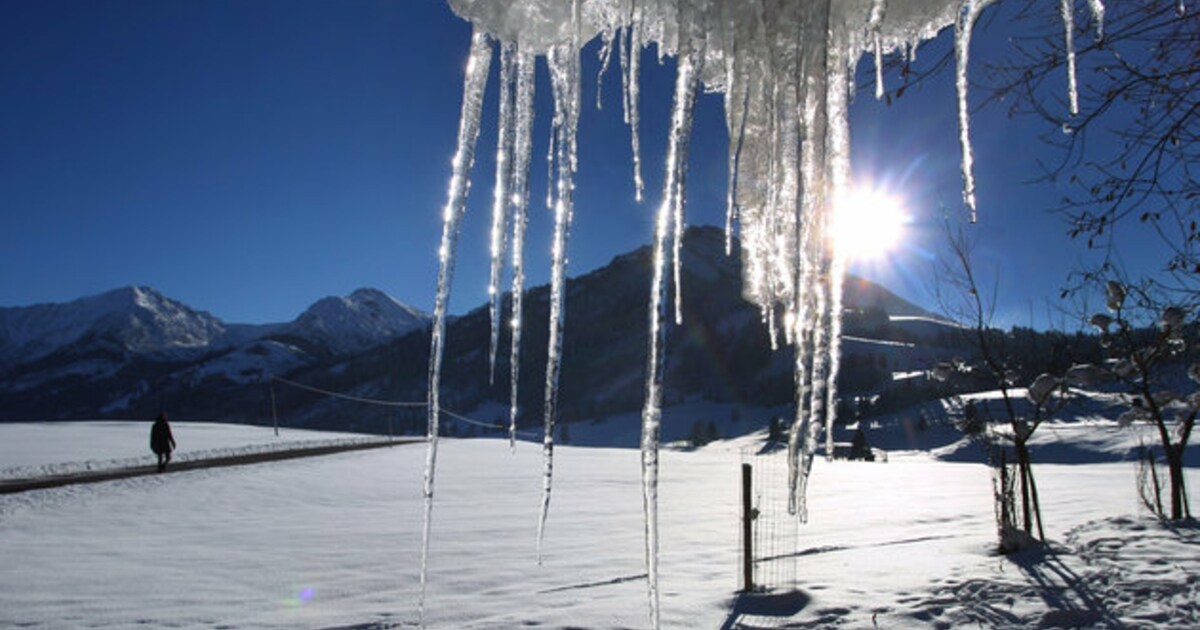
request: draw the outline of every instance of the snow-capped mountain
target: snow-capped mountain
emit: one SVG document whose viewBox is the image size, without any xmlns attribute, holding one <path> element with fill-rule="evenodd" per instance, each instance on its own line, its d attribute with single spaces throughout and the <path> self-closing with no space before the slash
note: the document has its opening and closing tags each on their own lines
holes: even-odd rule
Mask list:
<svg viewBox="0 0 1200 630">
<path fill-rule="evenodd" d="M 429 315 L 401 302 L 376 289 L 361 288 L 344 297 L 326 297 L 315 303 L 295 320 L 283 328 L 287 333 L 320 342 L 337 354 L 348 354 L 362 351 L 426 326 L 429 322 Z"/>
<path fill-rule="evenodd" d="M 192 309 L 149 288 L 132 286 L 62 304 L 42 304 L 25 307 L 0 308 L 0 366 L 32 361 L 49 355 L 69 345 L 104 340 L 129 353 L 142 355 L 187 353 L 210 348 L 226 335 L 226 325 L 209 313 Z"/>
<path fill-rule="evenodd" d="M 228 324 L 206 312 L 199 311 L 147 287 L 128 287 L 65 303 L 0 309 L 0 419 L 118 414 L 138 407 L 140 400 L 180 390 L 209 393 L 263 382 L 270 377 L 370 349 L 428 325 L 429 316 L 374 289 L 361 289 L 346 297 L 330 297 L 320 300 L 292 322 L 266 325 Z"/>
</svg>

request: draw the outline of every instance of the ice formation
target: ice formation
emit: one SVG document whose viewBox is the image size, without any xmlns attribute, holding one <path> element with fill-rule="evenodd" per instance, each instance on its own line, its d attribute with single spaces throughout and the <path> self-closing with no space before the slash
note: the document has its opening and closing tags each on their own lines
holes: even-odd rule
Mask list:
<svg viewBox="0 0 1200 630">
<path fill-rule="evenodd" d="M 469 174 L 474 161 L 475 146 L 480 127 L 481 108 L 492 52 L 491 45 L 484 33 L 477 31 L 472 36 L 470 55 L 465 74 L 464 91 L 456 151 L 452 163 L 452 170 L 447 203 L 443 210 L 443 231 L 438 252 L 440 265 L 431 336 L 431 350 L 429 371 L 427 454 L 423 488 L 424 507 L 418 615 L 423 619 L 425 593 L 436 465 L 440 408 L 439 400 L 441 368 L 444 346 L 446 316 L 455 263 L 454 253 L 459 235 L 469 187 Z"/>
<path fill-rule="evenodd" d="M 549 51 L 548 59 L 555 106 L 553 123 L 556 173 L 554 207 L 555 221 L 552 247 L 549 328 L 544 405 L 544 469 L 542 502 L 540 508 L 537 535 L 539 563 L 541 559 L 541 546 L 549 506 L 553 467 L 554 430 L 562 349 L 564 317 L 566 251 L 573 211 L 574 174 L 577 168 L 576 134 L 580 104 L 580 74 L 578 30 L 575 28 L 575 39 L 555 46 Z M 571 22 L 579 24 L 579 1 L 574 3 Z"/>
<path fill-rule="evenodd" d="M 525 215 L 527 203 L 534 56 L 546 56 L 553 86 L 554 122 L 547 167 L 551 173 L 547 202 L 555 216 L 544 418 L 544 489 L 538 528 L 539 552 L 549 502 L 553 467 L 553 437 L 564 316 L 563 295 L 576 161 L 575 133 L 580 109 L 580 57 L 582 45 L 600 36 L 604 66 L 616 47 L 621 69 L 624 117 L 631 130 L 634 196 L 642 199 L 639 129 L 639 63 L 643 47 L 654 42 L 660 54 L 679 58 L 663 190 L 655 224 L 653 277 L 648 321 L 650 342 L 642 432 L 642 463 L 651 623 L 658 627 L 657 491 L 660 408 L 666 338 L 668 264 L 675 287 L 674 318 L 682 319 L 679 286 L 687 155 L 695 93 L 701 88 L 724 93 L 728 133 L 727 251 L 736 222 L 742 245 L 744 295 L 759 307 L 774 342 L 780 327 L 795 353 L 796 415 L 789 434 L 791 511 L 805 518 L 804 491 L 822 425 L 828 442 L 835 410 L 844 263 L 829 235 L 839 198 L 851 187 L 848 108 L 854 67 L 865 53 L 876 59 L 876 96 L 884 94 L 882 65 L 885 54 L 910 51 L 948 26 L 955 29 L 956 82 L 964 203 L 973 220 L 976 206 L 967 94 L 967 72 L 971 31 L 982 10 L 997 0 L 447 0 L 454 11 L 474 25 L 457 150 L 445 214 L 430 367 L 430 436 L 426 483 L 425 541 L 427 545 L 436 454 L 437 402 L 447 301 L 454 267 L 454 252 L 479 122 L 479 105 L 491 56 L 489 38 L 500 46 L 500 125 L 492 236 L 491 310 L 493 319 L 490 355 L 494 362 L 500 306 L 498 280 L 507 223 L 512 225 L 512 399 L 510 429 L 515 429 Z M 1073 61 L 1074 1 L 1059 0 L 1068 52 L 1068 92 L 1073 114 L 1076 98 Z M 1104 2 L 1087 0 L 1100 37 Z M 426 553 L 422 552 L 422 593 Z"/>
</svg>

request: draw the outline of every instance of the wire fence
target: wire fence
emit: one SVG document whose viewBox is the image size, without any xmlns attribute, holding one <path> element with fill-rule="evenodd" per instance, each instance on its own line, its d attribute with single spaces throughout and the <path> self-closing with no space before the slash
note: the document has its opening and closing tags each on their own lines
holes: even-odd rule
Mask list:
<svg viewBox="0 0 1200 630">
<path fill-rule="evenodd" d="M 793 590 L 797 583 L 797 554 L 799 535 L 799 520 L 788 512 L 788 469 L 785 445 L 769 445 L 765 447 L 746 448 L 741 451 L 741 463 L 751 465 L 751 570 L 752 582 L 750 590 L 761 591 Z M 739 566 L 744 566 L 746 549 L 744 528 L 739 526 Z M 744 571 L 739 569 L 739 590 L 748 590 Z"/>
</svg>

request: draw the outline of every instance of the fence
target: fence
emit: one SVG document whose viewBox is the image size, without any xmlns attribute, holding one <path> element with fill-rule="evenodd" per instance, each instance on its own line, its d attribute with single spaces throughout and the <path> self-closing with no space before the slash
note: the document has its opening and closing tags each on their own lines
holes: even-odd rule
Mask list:
<svg viewBox="0 0 1200 630">
<path fill-rule="evenodd" d="M 739 591 L 778 591 L 795 589 L 797 582 L 797 553 L 799 537 L 799 520 L 788 512 L 788 469 L 785 445 L 768 443 L 768 446 L 743 449 L 741 453 L 742 496 L 742 508 L 739 519 Z"/>
</svg>

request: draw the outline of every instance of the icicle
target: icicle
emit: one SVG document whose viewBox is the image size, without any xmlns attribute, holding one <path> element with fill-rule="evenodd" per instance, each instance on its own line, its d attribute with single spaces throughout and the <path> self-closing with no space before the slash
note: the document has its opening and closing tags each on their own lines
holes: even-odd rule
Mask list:
<svg viewBox="0 0 1200 630">
<path fill-rule="evenodd" d="M 728 52 L 725 57 L 725 115 L 729 140 L 727 162 L 727 190 L 725 228 L 725 256 L 732 255 L 734 224 L 737 217 L 737 197 L 739 162 L 746 129 L 748 100 L 749 96 L 748 82 L 739 80 L 738 71 L 738 42 L 732 35 L 725 35 L 723 44 Z M 724 17 L 721 25 L 727 27 L 730 17 Z M 728 32 L 735 32 L 733 28 L 728 28 Z"/>
<path fill-rule="evenodd" d="M 1096 24 L 1096 41 L 1104 40 L 1104 26 L 1105 6 L 1102 0 L 1088 0 L 1089 9 Z"/>
<path fill-rule="evenodd" d="M 617 29 L 618 38 L 615 44 L 618 52 L 619 61 L 619 65 L 621 69 L 621 89 L 623 122 L 627 125 L 630 123 L 630 108 L 628 84 L 628 72 L 630 56 L 628 47 L 629 33 L 632 27 L 627 25 L 626 27 Z"/>
<path fill-rule="evenodd" d="M 681 171 L 676 185 L 677 189 L 673 196 L 673 264 L 674 312 L 676 325 L 682 325 L 683 321 L 681 276 L 682 272 L 682 248 L 684 233 L 684 218 L 686 167 Z M 688 140 L 685 136 L 681 141 L 684 146 L 682 153 L 687 154 L 686 144 Z M 692 113 L 690 109 L 685 114 L 690 118 Z M 691 125 L 689 120 L 688 125 L 689 130 Z"/>
<path fill-rule="evenodd" d="M 567 255 L 566 251 L 573 211 L 573 192 L 577 161 L 576 138 L 580 105 L 580 70 L 578 41 L 569 46 L 560 45 L 550 51 L 549 62 L 556 114 L 558 180 L 556 184 L 555 217 L 550 288 L 550 308 L 546 374 L 543 448 L 544 460 L 543 490 L 537 530 L 537 558 L 539 565 L 542 560 L 542 546 L 551 493 L 553 470 L 554 425 L 557 413 L 557 401 L 565 315 L 564 310 Z M 575 0 L 573 7 L 573 22 L 578 40 L 579 17 L 579 0 Z"/>
<path fill-rule="evenodd" d="M 881 100 L 885 95 L 884 77 L 883 68 L 883 48 L 882 37 L 880 33 L 876 32 L 874 36 L 874 42 L 875 74 L 876 81 L 875 96 L 877 100 Z"/>
<path fill-rule="evenodd" d="M 739 160 L 745 131 L 747 90 L 741 100 L 740 111 L 736 128 L 733 120 L 729 120 L 733 115 L 727 114 L 730 130 L 730 142 L 727 166 L 728 172 L 727 195 L 725 226 L 725 251 L 726 257 L 732 255 L 734 224 L 738 217 L 737 195 Z M 727 113 L 730 108 L 729 101 L 733 96 L 727 94 Z M 732 86 L 728 89 L 733 90 Z"/>
<path fill-rule="evenodd" d="M 598 111 L 602 110 L 603 78 L 608 69 L 612 54 L 614 42 L 616 35 L 614 30 L 605 30 L 602 34 L 602 47 L 599 53 L 599 59 L 601 66 L 597 73 L 596 90 L 596 99 L 595 104 Z"/>
<path fill-rule="evenodd" d="M 779 347 L 778 333 L 775 314 L 773 307 L 768 310 L 764 310 L 764 317 L 768 330 L 768 336 L 770 344 L 770 348 L 772 352 L 778 351 Z"/>
<path fill-rule="evenodd" d="M 797 343 L 797 324 L 796 326 L 797 313 L 794 306 L 786 309 L 783 318 L 783 329 L 785 337 L 785 341 L 786 345 L 794 347 Z"/>
<path fill-rule="evenodd" d="M 728 185 L 725 224 L 725 256 L 732 256 L 733 250 L 734 223 L 738 219 L 737 190 L 738 183 L 739 161 L 744 133 L 746 100 L 742 98 L 740 122 L 735 131 L 731 126 L 730 134 L 731 138 L 727 165 L 728 173 Z"/>
<path fill-rule="evenodd" d="M 559 123 L 556 112 L 556 117 L 551 125 L 550 134 L 547 149 L 546 162 L 547 178 L 545 202 L 545 207 L 552 210 L 554 206 L 554 178 L 557 126 Z"/>
<path fill-rule="evenodd" d="M 882 99 L 885 94 L 883 75 L 883 52 L 882 23 L 886 12 L 887 0 L 873 0 L 868 23 L 868 29 L 872 36 L 875 67 L 875 77 L 876 81 L 875 96 L 877 100 Z"/>
<path fill-rule="evenodd" d="M 642 7 L 634 0 L 628 34 L 629 49 L 623 75 L 626 106 L 626 121 L 630 126 L 634 184 L 636 201 L 640 203 L 643 199 L 644 183 L 642 176 L 640 149 L 639 110 L 639 92 L 640 58 L 643 45 L 643 30 Z"/>
<path fill-rule="evenodd" d="M 527 215 L 529 191 L 529 176 L 532 148 L 532 132 L 534 116 L 533 100 L 535 88 L 534 74 L 536 63 L 535 57 L 517 46 L 516 122 L 512 176 L 513 211 L 512 260 L 513 269 L 512 286 L 512 333 L 510 359 L 511 387 L 509 435 L 511 449 L 515 450 L 515 441 L 518 410 L 518 392 L 522 327 L 522 307 L 525 278 L 524 271 L 524 243 L 527 224 Z"/>
<path fill-rule="evenodd" d="M 490 331 L 489 352 L 489 384 L 493 384 L 499 332 L 501 291 L 499 286 L 502 272 L 507 228 L 513 140 L 513 100 L 514 82 L 513 57 L 515 45 L 510 43 L 500 43 L 499 113 L 491 230 L 490 235 L 491 267 L 488 290 Z"/>
<path fill-rule="evenodd" d="M 963 0 L 958 15 L 955 34 L 956 82 L 959 130 L 961 153 L 961 167 L 964 183 L 963 198 L 969 212 L 969 218 L 972 223 L 977 222 L 975 186 L 973 171 L 973 153 L 970 139 L 967 70 L 969 58 L 969 46 L 974 25 L 982 10 L 991 0 Z"/>
<path fill-rule="evenodd" d="M 662 202 L 656 220 L 653 260 L 654 264 L 650 298 L 649 323 L 650 342 L 646 386 L 646 398 L 642 415 L 642 481 L 646 530 L 646 553 L 651 623 L 653 628 L 659 628 L 658 549 L 658 524 L 657 501 L 659 445 L 661 418 L 661 400 L 666 348 L 666 328 L 664 324 L 666 313 L 666 274 L 668 241 L 673 240 L 677 243 L 682 237 L 679 224 L 675 219 L 678 206 L 683 205 L 683 190 L 686 177 L 688 147 L 693 119 L 692 115 L 703 52 L 694 49 L 680 55 L 678 65 Z"/>
<path fill-rule="evenodd" d="M 673 235 L 673 249 L 674 309 L 676 325 L 681 325 L 683 321 L 681 275 L 682 277 L 682 249 L 684 234 L 684 211 L 686 200 L 686 181 L 687 167 L 686 162 L 693 119 L 693 111 L 696 93 L 703 64 L 703 50 L 696 50 L 687 55 L 681 55 L 680 63 L 688 66 L 678 71 L 685 75 L 690 84 L 686 86 L 687 93 L 675 95 L 686 100 L 680 104 L 684 110 L 673 113 L 673 125 L 680 124 L 683 129 L 683 134 L 678 140 L 678 153 L 683 162 L 676 165 L 678 172 L 675 178 L 675 190 L 672 195 Z M 685 119 L 678 122 L 674 120 L 674 115 L 680 115 Z"/>
<path fill-rule="evenodd" d="M 1064 31 L 1064 45 L 1067 62 L 1069 110 L 1071 116 L 1078 115 L 1078 93 L 1076 75 L 1076 56 L 1074 46 L 1074 13 L 1073 0 L 1060 0 L 1060 10 Z"/>
<path fill-rule="evenodd" d="M 815 333 L 821 318 L 821 305 L 817 300 L 818 284 L 823 281 L 817 268 L 824 255 L 822 215 L 825 211 L 827 182 L 826 157 L 828 72 L 829 64 L 826 47 L 828 40 L 830 0 L 821 0 L 814 5 L 803 30 L 802 46 L 803 114 L 804 141 L 801 150 L 801 173 L 803 192 L 799 257 L 800 281 L 794 296 L 797 327 L 794 375 L 796 390 L 796 416 L 789 432 L 788 453 L 789 475 L 789 513 L 795 514 L 801 522 L 807 521 L 806 487 L 814 443 L 814 386 L 816 382 L 815 349 Z"/>
<path fill-rule="evenodd" d="M 843 290 L 846 260 L 839 250 L 835 233 L 840 201 L 847 196 L 850 185 L 850 136 L 847 88 L 852 85 L 850 68 L 843 62 L 851 57 L 844 43 L 839 42 L 830 49 L 830 84 L 828 102 L 828 126 L 827 158 L 829 166 L 830 190 L 829 198 L 834 204 L 829 209 L 826 225 L 826 239 L 831 265 L 829 276 L 828 343 L 823 353 L 828 362 L 825 409 L 825 450 L 827 460 L 832 460 L 834 448 L 833 428 L 837 418 L 837 377 L 840 366 L 840 351 L 843 311 Z"/>
<path fill-rule="evenodd" d="M 439 273 L 431 336 L 431 355 L 429 369 L 427 455 L 423 488 L 424 506 L 418 614 L 423 623 L 424 602 L 426 589 L 429 547 L 440 412 L 439 393 L 447 310 L 453 278 L 456 246 L 469 188 L 469 174 L 474 162 L 475 147 L 480 125 L 480 113 L 492 55 L 491 47 L 484 32 L 473 31 L 470 54 L 464 78 L 463 99 L 457 143 L 447 201 L 443 214 L 444 224 L 439 254 Z"/>
</svg>

